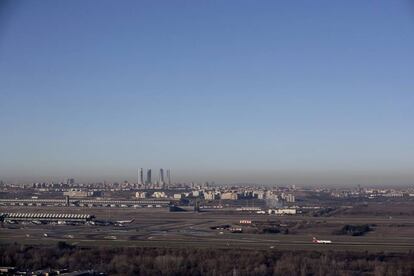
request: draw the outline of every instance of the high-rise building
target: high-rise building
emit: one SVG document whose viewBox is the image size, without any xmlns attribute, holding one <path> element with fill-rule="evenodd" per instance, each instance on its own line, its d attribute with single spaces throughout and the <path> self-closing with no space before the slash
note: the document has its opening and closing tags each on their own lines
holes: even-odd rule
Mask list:
<svg viewBox="0 0 414 276">
<path fill-rule="evenodd" d="M 165 181 L 164 183 L 164 172 L 163 168 L 161 168 L 159 174 L 159 183 L 162 185 L 164 185 Z"/>
<path fill-rule="evenodd" d="M 139 173 L 139 179 L 138 183 L 139 182 L 138 184 L 142 185 L 145 184 L 144 181 L 144 175 L 143 168 L 140 168 Z"/>
<path fill-rule="evenodd" d="M 151 169 L 148 169 L 147 172 L 147 177 L 146 184 L 152 184 L 151 175 Z"/>
<path fill-rule="evenodd" d="M 171 185 L 171 169 L 167 169 L 166 173 L 167 181 L 168 185 Z"/>
</svg>

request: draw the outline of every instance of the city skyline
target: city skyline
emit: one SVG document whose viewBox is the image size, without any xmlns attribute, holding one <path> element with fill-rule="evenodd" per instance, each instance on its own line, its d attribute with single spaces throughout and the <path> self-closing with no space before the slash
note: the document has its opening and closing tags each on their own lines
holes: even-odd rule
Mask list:
<svg viewBox="0 0 414 276">
<path fill-rule="evenodd" d="M 401 186 L 411 186 L 413 182 L 406 182 L 403 180 L 410 177 L 399 172 L 399 173 L 386 172 L 378 173 L 373 177 L 374 172 L 355 171 L 346 173 L 338 171 L 334 172 L 322 171 L 291 172 L 275 171 L 273 175 L 267 176 L 265 171 L 262 175 L 255 173 L 243 172 L 242 170 L 229 172 L 223 171 L 201 172 L 202 171 L 188 173 L 184 171 L 179 171 L 175 173 L 174 181 L 168 181 L 172 169 L 166 169 L 166 175 L 167 181 L 164 182 L 165 185 L 177 183 L 198 183 L 213 182 L 219 185 L 244 185 L 285 186 L 297 185 L 306 187 L 315 186 L 335 186 L 340 187 L 364 185 L 365 186 Z M 160 183 L 159 178 L 159 174 L 152 175 L 153 168 L 143 169 L 143 182 L 140 181 L 141 177 L 139 169 L 136 176 L 129 172 L 121 176 L 116 176 L 109 174 L 105 176 L 96 176 L 88 177 L 73 174 L 69 175 L 41 176 L 15 179 L 1 178 L 0 180 L 10 183 L 19 184 L 27 184 L 40 182 L 57 183 L 64 182 L 68 179 L 75 179 L 80 183 L 116 182 L 121 183 L 125 181 L 142 185 L 146 185 Z M 231 175 L 239 175 L 239 177 L 228 177 L 229 173 Z M 149 176 L 152 182 L 148 182 Z M 394 181 L 399 178 L 401 181 Z M 261 178 L 261 182 L 256 180 Z M 296 176 L 292 177 L 293 173 Z"/>
<path fill-rule="evenodd" d="M 413 5 L 407 1 L 388 1 L 335 3 L 331 1 L 287 3 L 264 1 L 259 4 L 247 1 L 238 1 L 191 3 L 183 1 L 124 1 L 121 5 L 113 1 L 78 1 L 70 2 L 40 1 L 4 1 L 0 6 L 0 31 L 0 179 L 11 182 L 45 181 L 70 177 L 84 181 L 123 180 L 137 181 L 137 164 L 145 164 L 145 168 L 160 168 L 163 163 L 172 168 L 175 181 L 214 181 L 218 183 L 237 183 L 319 185 L 408 185 L 414 183 L 414 131 L 411 126 L 414 115 L 414 76 Z M 151 180 L 157 180 L 158 173 L 155 169 Z"/>
</svg>

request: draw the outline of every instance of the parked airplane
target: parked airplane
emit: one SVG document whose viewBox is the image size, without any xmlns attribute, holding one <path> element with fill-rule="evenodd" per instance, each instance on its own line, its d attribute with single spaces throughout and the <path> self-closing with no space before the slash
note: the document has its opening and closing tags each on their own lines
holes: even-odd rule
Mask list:
<svg viewBox="0 0 414 276">
<path fill-rule="evenodd" d="M 333 242 L 330 240 L 319 240 L 315 238 L 317 237 L 313 237 L 313 243 L 324 244 L 330 244 Z"/>
<path fill-rule="evenodd" d="M 133 219 L 129 220 L 124 220 L 116 221 L 116 223 L 121 224 L 128 224 L 133 222 L 135 220 Z"/>
</svg>

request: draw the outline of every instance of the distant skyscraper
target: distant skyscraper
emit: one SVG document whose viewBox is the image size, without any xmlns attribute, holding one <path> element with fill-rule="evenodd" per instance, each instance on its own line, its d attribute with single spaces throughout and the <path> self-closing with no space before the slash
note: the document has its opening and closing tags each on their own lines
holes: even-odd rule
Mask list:
<svg viewBox="0 0 414 276">
<path fill-rule="evenodd" d="M 144 175 L 143 168 L 140 168 L 139 175 L 139 184 L 141 185 L 145 184 L 144 181 Z"/>
<path fill-rule="evenodd" d="M 168 185 L 171 185 L 171 169 L 167 169 L 166 173 L 167 181 Z"/>
<path fill-rule="evenodd" d="M 162 186 L 165 182 L 164 181 L 164 171 L 161 167 L 159 174 L 159 181 Z"/>
<path fill-rule="evenodd" d="M 151 184 L 152 183 L 151 176 L 151 169 L 148 169 L 147 172 L 147 179 L 146 184 Z"/>
</svg>

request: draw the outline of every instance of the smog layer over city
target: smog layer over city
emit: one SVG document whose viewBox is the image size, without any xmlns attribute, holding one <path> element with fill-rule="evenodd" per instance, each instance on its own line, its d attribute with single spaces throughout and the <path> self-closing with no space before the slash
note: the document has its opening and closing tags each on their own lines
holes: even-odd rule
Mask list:
<svg viewBox="0 0 414 276">
<path fill-rule="evenodd" d="M 0 0 L 0 275 L 376 275 L 414 275 L 414 67 L 414 5 L 410 0 L 392 1 L 244 1 L 170 1 L 90 0 L 58 1 Z"/>
</svg>

